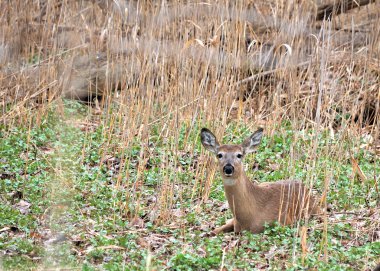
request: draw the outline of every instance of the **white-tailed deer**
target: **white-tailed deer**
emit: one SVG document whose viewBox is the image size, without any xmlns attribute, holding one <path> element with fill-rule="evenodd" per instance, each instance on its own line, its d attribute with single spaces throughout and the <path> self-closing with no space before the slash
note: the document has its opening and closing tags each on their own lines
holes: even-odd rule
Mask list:
<svg viewBox="0 0 380 271">
<path fill-rule="evenodd" d="M 245 173 L 242 162 L 245 155 L 254 151 L 259 144 L 263 133 L 263 128 L 259 129 L 249 137 L 240 145 L 219 145 L 218 141 L 211 131 L 205 128 L 201 129 L 201 142 L 205 148 L 215 154 L 218 160 L 219 170 L 223 178 L 225 193 L 234 218 L 227 221 L 225 225 L 215 229 L 211 234 L 217 234 L 221 232 L 228 232 L 232 231 L 239 232 L 242 230 L 248 230 L 254 233 L 259 233 L 263 231 L 265 223 L 272 223 L 277 221 L 284 225 L 292 224 L 301 218 L 309 215 L 321 213 L 316 201 L 312 196 L 308 188 L 298 181 L 284 180 L 272 183 L 267 183 L 257 184 L 249 180 Z"/>
</svg>

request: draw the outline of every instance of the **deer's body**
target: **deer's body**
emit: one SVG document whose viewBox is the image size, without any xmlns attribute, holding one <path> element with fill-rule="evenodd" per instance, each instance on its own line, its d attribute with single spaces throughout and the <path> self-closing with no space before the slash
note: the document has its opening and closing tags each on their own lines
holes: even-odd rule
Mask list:
<svg viewBox="0 0 380 271">
<path fill-rule="evenodd" d="M 316 214 L 320 212 L 315 200 L 310 194 L 309 189 L 300 182 L 289 180 L 284 180 L 273 183 L 268 183 L 256 184 L 248 179 L 243 168 L 242 159 L 246 153 L 251 153 L 259 143 L 262 135 L 262 129 L 260 129 L 240 145 L 220 145 L 213 134 L 208 130 L 204 128 L 201 133 L 202 144 L 209 150 L 216 154 L 219 161 L 219 165 L 223 180 L 225 192 L 229 205 L 234 217 L 224 225 L 214 230 L 213 233 L 217 234 L 221 232 L 248 230 L 254 233 L 259 233 L 263 231 L 265 224 L 277 221 L 284 225 L 293 224 L 294 222 L 307 215 Z"/>
</svg>

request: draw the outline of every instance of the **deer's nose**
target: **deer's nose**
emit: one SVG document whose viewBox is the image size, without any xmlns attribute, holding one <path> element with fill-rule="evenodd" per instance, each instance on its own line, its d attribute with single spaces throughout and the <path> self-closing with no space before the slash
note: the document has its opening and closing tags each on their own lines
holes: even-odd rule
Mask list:
<svg viewBox="0 0 380 271">
<path fill-rule="evenodd" d="M 223 168 L 223 172 L 227 175 L 232 175 L 234 171 L 234 167 L 230 164 L 226 164 Z"/>
</svg>

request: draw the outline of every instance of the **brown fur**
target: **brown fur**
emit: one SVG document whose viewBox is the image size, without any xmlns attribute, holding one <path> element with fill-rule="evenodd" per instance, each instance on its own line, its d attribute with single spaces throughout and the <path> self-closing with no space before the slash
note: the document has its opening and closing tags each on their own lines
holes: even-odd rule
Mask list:
<svg viewBox="0 0 380 271">
<path fill-rule="evenodd" d="M 313 214 L 319 214 L 321 209 L 317 206 L 317 202 L 310 193 L 308 188 L 300 182 L 289 180 L 284 180 L 273 183 L 269 183 L 255 184 L 248 179 L 245 173 L 242 161 L 244 154 L 252 152 L 259 143 L 262 135 L 262 129 L 259 130 L 246 140 L 240 145 L 220 145 L 213 134 L 208 129 L 202 129 L 201 137 L 203 146 L 221 157 L 218 158 L 219 169 L 224 181 L 224 187 L 227 199 L 234 218 L 230 220 L 224 225 L 214 230 L 213 233 L 216 234 L 223 232 L 248 230 L 254 233 L 259 233 L 263 231 L 265 223 L 272 223 L 277 221 L 284 225 L 292 224 L 303 217 Z M 226 174 L 223 168 L 227 165 L 231 165 L 234 169 L 232 174 Z M 239 159 L 238 155 L 243 155 Z"/>
</svg>

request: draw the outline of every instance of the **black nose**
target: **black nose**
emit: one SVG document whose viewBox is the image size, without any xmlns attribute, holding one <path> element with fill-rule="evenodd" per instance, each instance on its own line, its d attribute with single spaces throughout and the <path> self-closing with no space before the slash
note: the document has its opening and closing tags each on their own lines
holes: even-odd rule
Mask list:
<svg viewBox="0 0 380 271">
<path fill-rule="evenodd" d="M 223 167 L 223 172 L 228 175 L 231 175 L 234 171 L 234 167 L 230 164 L 228 164 Z"/>
</svg>

